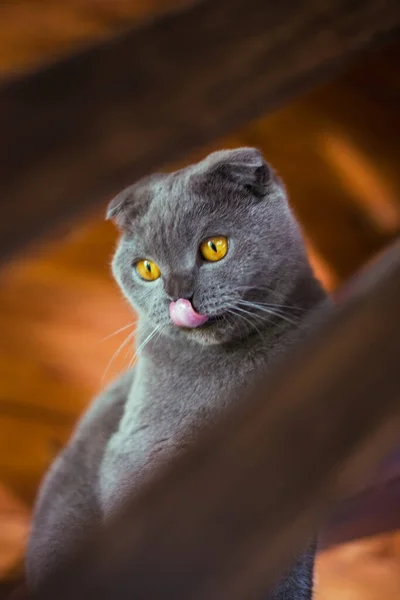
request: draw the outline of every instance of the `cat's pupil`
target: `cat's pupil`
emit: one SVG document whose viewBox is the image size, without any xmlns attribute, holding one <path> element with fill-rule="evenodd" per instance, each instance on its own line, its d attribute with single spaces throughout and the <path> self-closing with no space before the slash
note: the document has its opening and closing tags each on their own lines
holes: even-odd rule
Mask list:
<svg viewBox="0 0 400 600">
<path fill-rule="evenodd" d="M 217 248 L 214 242 L 210 242 L 209 245 L 211 249 L 215 252 L 217 252 Z"/>
<path fill-rule="evenodd" d="M 147 260 L 145 263 L 145 267 L 150 274 L 151 271 L 151 266 L 149 262 Z"/>
</svg>

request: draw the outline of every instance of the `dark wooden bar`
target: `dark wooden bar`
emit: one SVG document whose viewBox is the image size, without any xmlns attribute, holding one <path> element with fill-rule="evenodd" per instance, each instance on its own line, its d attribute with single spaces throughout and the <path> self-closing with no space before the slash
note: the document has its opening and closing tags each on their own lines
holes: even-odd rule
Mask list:
<svg viewBox="0 0 400 600">
<path fill-rule="evenodd" d="M 361 51 L 387 39 L 398 27 L 400 20 L 399 0 L 305 0 L 283 0 L 279 2 L 260 0 L 205 0 L 190 4 L 186 10 L 178 11 L 103 42 L 34 72 L 18 75 L 0 85 L 0 195 L 1 209 L 0 232 L 0 257 L 4 260 L 27 243 L 46 233 L 54 235 L 63 226 L 140 176 L 237 127 L 326 77 Z"/>
<path fill-rule="evenodd" d="M 204 436 L 188 454 L 142 493 L 103 535 L 93 541 L 63 570 L 56 574 L 38 596 L 38 600 L 107 599 L 231 599 L 265 598 L 266 589 L 328 514 L 333 505 L 354 489 L 397 439 L 400 423 L 400 381 L 398 374 L 400 347 L 400 321 L 397 314 L 400 301 L 400 246 L 399 242 L 353 284 L 350 296 L 338 310 L 322 315 L 313 339 L 294 355 L 272 381 L 260 381 L 253 391 L 235 411 Z"/>
</svg>

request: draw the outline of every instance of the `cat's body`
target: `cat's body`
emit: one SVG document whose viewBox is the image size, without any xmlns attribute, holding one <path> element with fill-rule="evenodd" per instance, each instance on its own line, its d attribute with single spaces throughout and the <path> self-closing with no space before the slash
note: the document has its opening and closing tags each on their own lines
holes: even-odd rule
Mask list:
<svg viewBox="0 0 400 600">
<path fill-rule="evenodd" d="M 155 175 L 124 192 L 110 205 L 110 216 L 116 219 L 124 234 L 113 262 L 115 278 L 139 314 L 138 344 L 143 346 L 135 370 L 126 374 L 101 395 L 85 415 L 71 441 L 47 476 L 38 500 L 27 556 L 28 576 L 33 587 L 93 529 L 110 516 L 153 472 L 182 451 L 195 439 L 198 430 L 215 420 L 218 414 L 234 403 L 259 372 L 269 369 L 304 332 L 308 312 L 323 300 L 324 294 L 311 272 L 300 233 L 288 207 L 283 187 L 255 149 L 243 149 L 213 154 L 203 162 L 171 175 Z M 311 550 L 303 555 L 270 596 L 274 600 L 307 600 L 311 599 L 313 555 Z M 222 258 L 206 260 L 198 251 L 204 239 L 225 248 Z M 147 281 L 140 278 L 138 264 L 148 257 L 155 277 Z M 185 311 L 176 317 L 174 310 L 178 308 Z"/>
</svg>

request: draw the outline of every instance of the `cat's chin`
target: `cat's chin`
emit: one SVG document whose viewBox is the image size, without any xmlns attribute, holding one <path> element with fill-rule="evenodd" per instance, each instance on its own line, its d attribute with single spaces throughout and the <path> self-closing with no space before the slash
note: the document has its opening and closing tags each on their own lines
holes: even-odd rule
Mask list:
<svg viewBox="0 0 400 600">
<path fill-rule="evenodd" d="M 237 337 L 241 337 L 235 329 L 236 328 L 227 327 L 226 323 L 222 317 L 213 317 L 202 326 L 195 328 L 181 328 L 173 327 L 171 332 L 173 337 L 177 336 L 181 339 L 184 338 L 203 346 L 212 346 L 224 344 L 234 341 Z"/>
<path fill-rule="evenodd" d="M 229 338 L 225 335 L 218 335 L 218 333 L 214 331 L 212 327 L 206 328 L 199 328 L 195 330 L 190 330 L 188 333 L 188 338 L 197 343 L 203 346 L 219 345 L 227 342 Z"/>
</svg>

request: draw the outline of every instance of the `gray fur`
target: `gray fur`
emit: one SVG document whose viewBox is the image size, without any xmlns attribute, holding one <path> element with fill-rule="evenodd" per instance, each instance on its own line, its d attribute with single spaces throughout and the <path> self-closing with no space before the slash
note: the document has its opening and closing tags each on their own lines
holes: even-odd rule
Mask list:
<svg viewBox="0 0 400 600">
<path fill-rule="evenodd" d="M 240 396 L 261 370 L 269 369 L 306 330 L 308 312 L 324 299 L 324 294 L 309 266 L 300 230 L 289 208 L 283 184 L 254 148 L 215 152 L 201 162 L 174 173 L 153 175 L 123 191 L 110 204 L 108 214 L 121 229 L 122 235 L 113 262 L 113 273 L 124 294 L 139 316 L 137 338 L 138 347 L 144 343 L 135 370 L 125 375 L 98 398 L 81 421 L 73 437 L 46 477 L 38 499 L 27 555 L 28 579 L 33 587 L 78 544 L 84 535 L 110 517 L 125 498 L 135 492 L 154 471 L 183 451 L 194 439 L 199 429 L 210 423 Z M 274 600 L 310 600 L 312 584 L 313 551 L 309 550 L 299 559 L 270 596 Z M 171 323 L 168 310 L 170 300 L 189 296 L 196 310 L 215 319 L 196 330 L 181 330 Z M 226 235 L 229 240 L 229 252 L 219 263 L 205 263 L 200 258 L 198 248 L 202 240 L 213 235 Z M 163 276 L 154 282 L 145 282 L 138 277 L 133 266 L 141 257 L 155 260 Z M 266 311 L 267 304 L 274 305 L 275 315 Z"/>
</svg>

